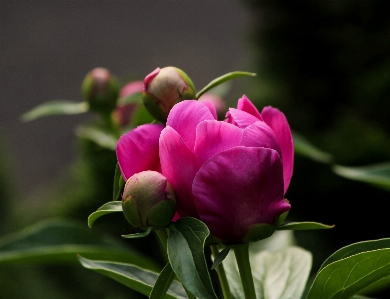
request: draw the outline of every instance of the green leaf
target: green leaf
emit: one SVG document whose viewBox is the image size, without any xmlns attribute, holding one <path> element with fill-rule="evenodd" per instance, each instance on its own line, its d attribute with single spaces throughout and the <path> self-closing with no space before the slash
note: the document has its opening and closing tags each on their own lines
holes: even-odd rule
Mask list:
<svg viewBox="0 0 390 299">
<path fill-rule="evenodd" d="M 283 224 L 277 227 L 276 229 L 279 230 L 306 230 L 325 229 L 330 229 L 334 227 L 334 225 L 328 225 L 320 223 L 314 222 L 291 222 L 289 223 Z"/>
<path fill-rule="evenodd" d="M 381 249 L 359 253 L 334 262 L 324 267 L 316 276 L 307 296 L 307 299 L 315 299 L 319 298 L 326 299 L 346 299 L 351 297 L 370 285 L 388 276 L 390 272 L 390 248 Z"/>
<path fill-rule="evenodd" d="M 381 279 L 365 288 L 363 290 L 359 291 L 359 295 L 362 296 L 361 298 L 369 298 L 367 297 L 362 297 L 364 296 L 363 295 L 376 293 L 384 290 L 388 290 L 390 287 L 390 275 L 386 277 L 382 279 Z"/>
<path fill-rule="evenodd" d="M 148 236 L 152 230 L 152 227 L 148 227 L 146 231 L 144 232 L 136 233 L 134 234 L 122 235 L 123 238 L 140 238 Z"/>
<path fill-rule="evenodd" d="M 246 76 L 257 76 L 255 75 L 257 74 L 248 72 L 234 71 L 236 72 L 231 72 L 221 76 L 213 80 L 208 84 L 200 91 L 196 94 L 196 99 L 199 99 L 200 96 L 209 90 L 225 82 L 239 77 Z"/>
<path fill-rule="evenodd" d="M 154 286 L 150 294 L 149 299 L 159 299 L 163 298 L 172 283 L 175 276 L 175 275 L 169 262 L 163 269 L 160 273 Z"/>
<path fill-rule="evenodd" d="M 337 165 L 333 166 L 333 171 L 337 174 L 347 179 L 359 181 L 371 184 L 384 189 L 390 192 L 390 161 L 385 163 L 365 166 L 359 167 L 348 167 Z"/>
<path fill-rule="evenodd" d="M 151 115 L 143 104 L 142 104 L 135 110 L 133 116 L 132 115 L 132 120 L 131 122 L 133 127 L 135 127 L 139 126 L 143 124 L 151 123 L 155 121 L 154 117 L 152 116 Z"/>
<path fill-rule="evenodd" d="M 141 293 L 146 296 L 149 296 L 158 277 L 158 273 L 140 268 L 134 265 L 123 263 L 103 261 L 92 260 L 81 257 L 79 257 L 79 261 L 85 268 L 90 269 L 113 279 Z M 187 298 L 184 290 L 180 283 L 173 281 L 166 295 L 162 298 L 167 299 L 183 299 Z"/>
<path fill-rule="evenodd" d="M 95 143 L 104 148 L 115 151 L 117 142 L 117 138 L 110 132 L 103 130 L 100 128 L 93 126 L 79 126 L 76 130 L 76 135 L 81 138 L 87 139 L 94 142 Z"/>
<path fill-rule="evenodd" d="M 220 252 L 219 253 L 215 258 L 212 265 L 211 270 L 213 270 L 225 259 L 229 252 L 232 247 L 231 246 L 227 246 Z"/>
<path fill-rule="evenodd" d="M 209 233 L 207 226 L 199 220 L 188 217 L 180 219 L 176 222 L 169 225 L 169 235 L 167 244 L 168 248 L 168 257 L 171 265 L 175 273 L 186 289 L 196 296 L 203 299 L 209 299 L 207 298 L 217 299 L 216 295 L 214 291 L 208 270 L 204 255 L 204 247 L 205 241 Z"/>
<path fill-rule="evenodd" d="M 68 115 L 84 113 L 88 111 L 89 107 L 86 102 L 75 102 L 63 100 L 58 100 L 54 101 L 48 102 L 37 106 L 28 112 L 21 116 L 22 121 L 31 121 L 45 116 L 56 115 Z"/>
<path fill-rule="evenodd" d="M 0 264 L 15 264 L 24 263 L 42 265 L 57 263 L 77 263 L 77 254 L 81 254 L 90 258 L 100 258 L 110 260 L 130 262 L 136 265 L 152 269 L 156 269 L 154 263 L 138 252 L 132 249 L 125 247 L 124 244 L 104 235 L 95 233 L 84 225 L 68 220 L 63 220 L 54 219 L 43 221 L 29 227 L 11 235 L 2 238 L 0 245 Z"/>
<path fill-rule="evenodd" d="M 121 174 L 120 168 L 118 163 L 117 162 L 114 175 L 113 192 L 113 201 L 116 201 L 121 200 L 121 193 L 125 184 L 125 182 Z"/>
<path fill-rule="evenodd" d="M 357 254 L 364 252 L 373 250 L 390 248 L 390 238 L 386 238 L 384 239 L 372 240 L 368 241 L 358 242 L 344 247 L 338 250 L 325 260 L 321 266 L 320 270 L 330 264 L 334 262 L 348 257 Z"/>
<path fill-rule="evenodd" d="M 99 218 L 104 215 L 115 212 L 122 212 L 122 201 L 110 201 L 103 205 L 94 212 L 88 217 L 88 226 L 91 228 L 94 222 Z"/>
<path fill-rule="evenodd" d="M 312 144 L 304 137 L 300 134 L 294 131 L 293 133 L 294 147 L 295 153 L 306 157 L 317 162 L 330 164 L 334 161 L 333 156 L 319 149 Z"/>
<path fill-rule="evenodd" d="M 293 246 L 272 252 L 270 251 L 262 251 L 256 252 L 250 249 L 250 259 L 256 294 L 257 299 L 293 299 L 300 298 L 303 293 L 311 268 L 312 258 L 311 253 L 299 247 Z M 235 298 L 244 298 L 244 291 L 240 279 L 238 268 L 233 255 L 229 254 L 223 262 L 226 274 L 230 284 L 231 291 Z"/>
</svg>

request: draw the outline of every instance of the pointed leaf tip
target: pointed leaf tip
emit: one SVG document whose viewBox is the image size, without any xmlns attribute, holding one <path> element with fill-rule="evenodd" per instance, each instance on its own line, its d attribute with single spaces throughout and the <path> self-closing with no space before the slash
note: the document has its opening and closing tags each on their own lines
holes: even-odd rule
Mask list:
<svg viewBox="0 0 390 299">
<path fill-rule="evenodd" d="M 196 94 L 196 99 L 197 99 L 206 92 L 215 87 L 223 83 L 236 78 L 246 76 L 254 76 L 258 75 L 256 73 L 237 71 L 233 72 L 231 72 L 223 75 L 213 80 L 209 83 L 200 91 Z"/>
<path fill-rule="evenodd" d="M 122 212 L 122 202 L 120 201 L 110 201 L 112 202 L 108 202 L 100 207 L 100 208 L 91 214 L 90 215 L 88 218 L 88 225 L 91 229 L 93 224 L 98 218 L 99 218 L 104 215 L 115 212 Z"/>
<path fill-rule="evenodd" d="M 283 224 L 277 227 L 276 230 L 306 230 L 325 229 L 330 229 L 334 227 L 336 225 L 328 225 L 320 223 L 314 222 L 292 222 L 284 224 Z"/>
</svg>

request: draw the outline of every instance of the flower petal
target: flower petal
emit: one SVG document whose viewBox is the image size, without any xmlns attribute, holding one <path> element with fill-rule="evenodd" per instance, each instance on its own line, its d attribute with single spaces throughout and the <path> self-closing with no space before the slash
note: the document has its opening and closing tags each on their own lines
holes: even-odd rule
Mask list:
<svg viewBox="0 0 390 299">
<path fill-rule="evenodd" d="M 244 111 L 233 108 L 229 108 L 229 109 L 226 115 L 227 119 L 225 120 L 229 123 L 236 125 L 241 128 L 245 128 L 259 120 L 259 119 L 252 115 Z"/>
<path fill-rule="evenodd" d="M 196 142 L 195 146 L 194 151 L 199 167 L 204 163 L 210 158 L 216 154 L 225 150 L 239 145 L 242 137 L 243 130 L 229 123 L 218 121 L 203 121 L 197 126 L 196 131 Z"/>
<path fill-rule="evenodd" d="M 199 98 L 198 102 L 200 102 L 207 106 L 207 107 L 210 111 L 212 114 L 215 120 L 216 118 L 217 120 L 217 114 L 215 105 L 209 100 L 200 100 Z"/>
<path fill-rule="evenodd" d="M 289 186 L 291 179 L 293 171 L 294 159 L 294 147 L 292 135 L 288 122 L 284 114 L 279 110 L 270 106 L 264 107 L 261 113 L 265 122 L 271 127 L 274 132 L 279 143 L 281 148 L 281 155 L 283 163 L 284 183 L 284 192 L 286 192 Z"/>
<path fill-rule="evenodd" d="M 272 149 L 262 148 L 250 148 L 238 146 L 220 153 L 208 160 L 201 168 L 196 175 L 193 184 L 193 192 L 200 219 L 206 223 L 212 234 L 226 242 L 240 242 L 250 227 L 255 224 L 265 223 L 272 224 L 280 214 L 290 209 L 290 205 L 283 199 L 283 174 L 282 163 L 278 153 Z"/>
<path fill-rule="evenodd" d="M 180 136 L 173 128 L 167 126 L 161 133 L 159 142 L 160 146 L 161 170 L 162 174 L 166 177 L 169 183 L 171 184 L 176 195 L 177 205 L 177 212 L 181 217 L 190 216 L 198 218 L 198 214 L 193 200 L 192 189 L 192 182 L 198 169 L 197 169 L 195 157 L 191 150 L 189 149 Z"/>
<path fill-rule="evenodd" d="M 168 116 L 167 122 L 166 124 L 174 129 L 182 138 L 184 142 L 188 147 L 192 152 L 195 144 L 196 136 L 196 128 L 199 123 L 204 120 L 215 120 L 215 118 L 206 105 L 195 100 L 186 100 L 175 104 Z"/>
<path fill-rule="evenodd" d="M 263 121 L 258 121 L 253 124 L 249 126 L 244 129 L 242 139 L 240 145 L 248 147 L 263 147 L 272 149 L 276 150 L 281 157 L 281 149 L 277 139 L 272 129 Z"/>
<path fill-rule="evenodd" d="M 248 98 L 244 95 L 238 100 L 237 109 L 240 110 L 244 111 L 254 116 L 260 120 L 264 120 L 263 119 L 259 111 L 258 110 Z"/>
<path fill-rule="evenodd" d="M 147 170 L 160 171 L 159 150 L 159 137 L 164 126 L 159 124 L 146 124 L 140 126 L 121 136 L 117 144 L 116 151 L 117 159 L 124 179 L 126 180 L 136 173 Z"/>
</svg>

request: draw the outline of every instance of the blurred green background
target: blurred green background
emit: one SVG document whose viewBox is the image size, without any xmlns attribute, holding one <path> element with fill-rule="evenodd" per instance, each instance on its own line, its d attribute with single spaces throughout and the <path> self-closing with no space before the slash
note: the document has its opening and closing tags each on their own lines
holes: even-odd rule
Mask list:
<svg viewBox="0 0 390 299">
<path fill-rule="evenodd" d="M 108 67 L 124 83 L 131 79 L 141 79 L 158 66 L 174 65 L 183 69 L 193 80 L 198 90 L 215 77 L 234 70 L 252 71 L 259 75 L 255 78 L 236 79 L 225 97 L 231 106 L 245 93 L 260 109 L 267 104 L 277 107 L 285 113 L 292 129 L 300 133 L 319 148 L 332 155 L 336 163 L 348 166 L 362 166 L 390 160 L 390 22 L 387 16 L 390 6 L 387 1 L 231 1 L 187 2 L 177 1 L 89 1 L 75 3 L 45 1 L 29 2 L 0 1 L 1 49 L 0 87 L 2 108 L 0 112 L 0 234 L 4 235 L 51 216 L 64 217 L 85 223 L 88 215 L 112 197 L 112 182 L 115 166 L 115 153 L 84 139 L 76 139 L 73 131 L 77 125 L 99 122 L 93 115 L 53 116 L 27 123 L 20 122 L 19 116 L 42 102 L 60 98 L 80 100 L 80 84 L 86 73 L 96 66 Z M 286 196 L 292 204 L 289 220 L 314 221 L 337 225 L 332 231 L 296 232 L 300 245 L 314 251 L 314 271 L 327 256 L 341 247 L 355 242 L 388 237 L 387 208 L 390 194 L 385 190 L 337 176 L 327 164 L 318 163 L 297 155 L 293 178 Z M 136 298 L 136 294 L 118 283 L 76 265 L 53 266 L 2 266 L 0 287 L 8 298 Z M 106 233 L 117 238 L 132 229 L 121 217 L 110 215 L 96 223 L 93 230 Z M 152 238 L 130 242 L 136 248 L 160 262 Z M 385 290 L 372 295 L 376 298 L 388 298 L 390 293 Z"/>
</svg>

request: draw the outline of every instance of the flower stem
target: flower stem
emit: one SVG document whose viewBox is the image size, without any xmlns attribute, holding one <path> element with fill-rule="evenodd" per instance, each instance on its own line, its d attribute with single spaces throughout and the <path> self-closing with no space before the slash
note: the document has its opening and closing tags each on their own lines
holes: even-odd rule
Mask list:
<svg viewBox="0 0 390 299">
<path fill-rule="evenodd" d="M 252 275 L 249 257 L 249 242 L 242 245 L 235 247 L 234 250 L 238 266 L 242 284 L 245 296 L 245 299 L 256 299 L 256 294 Z"/>
<path fill-rule="evenodd" d="M 224 299 L 233 299 L 228 282 L 224 268 L 222 263 L 220 263 L 216 268 L 216 269 L 221 287 Z M 218 255 L 219 252 L 218 245 L 211 245 L 210 247 L 214 258 Z"/>
</svg>

